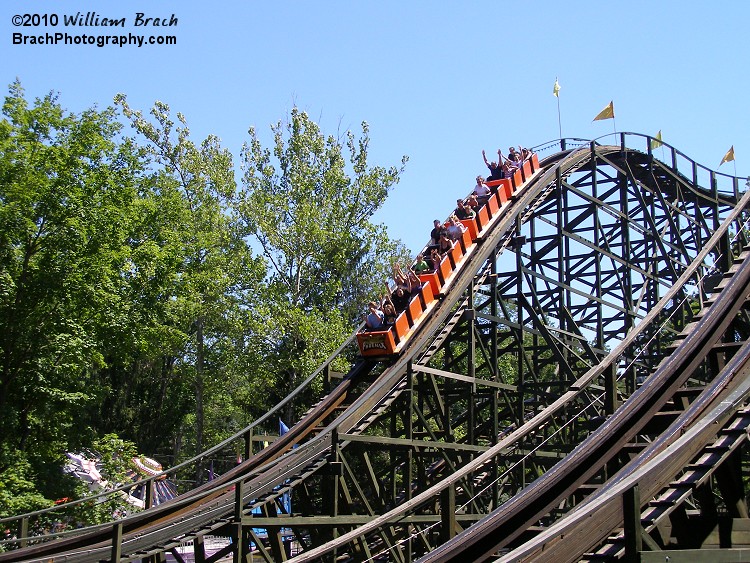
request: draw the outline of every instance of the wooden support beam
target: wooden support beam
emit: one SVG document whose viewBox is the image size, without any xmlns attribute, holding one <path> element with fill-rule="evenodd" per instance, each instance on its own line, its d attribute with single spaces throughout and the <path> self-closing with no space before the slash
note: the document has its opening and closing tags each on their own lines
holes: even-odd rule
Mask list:
<svg viewBox="0 0 750 563">
<path fill-rule="evenodd" d="M 640 516 L 640 495 L 638 486 L 637 484 L 625 491 L 622 497 L 623 507 L 625 546 L 625 561 L 632 563 L 638 563 L 640 560 L 640 554 L 642 550 L 642 530 Z"/>
<path fill-rule="evenodd" d="M 177 547 L 172 547 L 169 551 L 172 556 L 175 560 L 176 563 L 185 563 L 185 559 L 183 558 L 181 553 L 177 550 Z M 163 552 L 160 554 L 162 558 L 166 561 L 166 554 L 167 553 Z"/>
<path fill-rule="evenodd" d="M 354 527 L 363 525 L 372 521 L 373 516 L 368 514 L 351 514 L 333 517 L 329 516 L 294 516 L 288 517 L 281 515 L 274 517 L 258 516 L 246 516 L 243 520 L 243 525 L 247 528 L 269 528 L 273 529 L 285 527 L 294 528 L 311 528 Z M 441 521 L 441 514 L 415 514 L 405 517 L 401 517 L 391 525 L 417 524 L 422 525 L 431 525 Z M 465 522 L 468 526 L 486 516 L 484 513 L 469 514 L 454 514 L 455 521 L 460 524 Z"/>
<path fill-rule="evenodd" d="M 420 365 L 414 365 L 414 372 L 421 372 L 449 379 L 470 383 L 473 385 L 483 386 L 510 391 L 517 392 L 517 386 L 507 384 L 495 381 L 467 376 L 443 370 Z"/>
<path fill-rule="evenodd" d="M 114 563 L 118 562 L 121 558 L 121 554 L 123 530 L 123 526 L 122 521 L 117 521 L 113 526 L 111 540 L 111 557 L 110 561 Z"/>
<path fill-rule="evenodd" d="M 27 540 L 29 525 L 29 521 L 28 517 L 25 517 L 20 520 L 18 533 L 18 537 L 21 538 L 19 542 L 19 547 L 22 548 L 27 546 Z"/>
<path fill-rule="evenodd" d="M 268 551 L 263 544 L 261 540 L 251 527 L 248 532 L 250 538 L 255 545 L 258 552 L 266 563 L 273 563 L 274 559 Z"/>
<path fill-rule="evenodd" d="M 456 528 L 456 520 L 455 516 L 456 506 L 456 495 L 454 486 L 449 486 L 441 492 L 440 497 L 441 529 L 440 528 L 441 542 L 445 543 L 455 536 Z"/>
<path fill-rule="evenodd" d="M 195 563 L 205 563 L 205 554 L 204 535 L 199 535 L 194 538 L 193 543 L 193 547 L 194 559 Z"/>
<path fill-rule="evenodd" d="M 464 451 L 482 453 L 488 449 L 488 447 L 454 442 L 448 442 L 417 440 L 413 440 L 380 436 L 356 434 L 340 434 L 339 436 L 342 441 L 359 442 L 392 446 L 394 445 L 417 449 L 443 451 L 443 450 Z"/>
<path fill-rule="evenodd" d="M 640 557 L 640 563 L 664 563 L 668 561 L 670 563 L 734 563 L 744 561 L 750 561 L 750 549 L 746 548 L 727 548 L 725 549 L 697 549 L 673 550 L 658 552 L 641 552 Z"/>
<path fill-rule="evenodd" d="M 154 479 L 148 479 L 145 485 L 145 496 L 144 507 L 147 509 L 153 507 L 154 485 Z"/>
</svg>

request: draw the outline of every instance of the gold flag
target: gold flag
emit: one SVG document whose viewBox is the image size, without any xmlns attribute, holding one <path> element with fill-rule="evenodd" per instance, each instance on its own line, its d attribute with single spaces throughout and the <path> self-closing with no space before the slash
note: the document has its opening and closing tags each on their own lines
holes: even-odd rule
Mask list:
<svg viewBox="0 0 750 563">
<path fill-rule="evenodd" d="M 613 100 L 591 121 L 603 120 L 613 118 L 615 117 L 614 111 Z"/>
<path fill-rule="evenodd" d="M 653 137 L 651 141 L 651 145 L 650 145 L 652 150 L 657 148 L 663 145 L 662 138 L 661 130 L 659 130 L 657 134 Z"/>
<path fill-rule="evenodd" d="M 559 98 L 560 84 L 559 86 L 558 79 L 556 78 L 553 89 L 553 94 L 554 96 Z"/>
<path fill-rule="evenodd" d="M 726 162 L 733 161 L 735 160 L 734 151 L 733 144 L 722 159 L 719 166 Z"/>
</svg>

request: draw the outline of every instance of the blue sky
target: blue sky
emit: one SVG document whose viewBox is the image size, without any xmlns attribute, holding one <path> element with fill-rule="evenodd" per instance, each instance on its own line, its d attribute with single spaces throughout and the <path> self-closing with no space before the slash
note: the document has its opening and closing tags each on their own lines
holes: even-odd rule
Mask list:
<svg viewBox="0 0 750 563">
<path fill-rule="evenodd" d="M 653 134 L 661 129 L 664 140 L 713 170 L 731 145 L 735 146 L 736 162 L 722 165 L 719 171 L 746 176 L 750 171 L 748 80 L 750 2 L 739 0 L 708 4 L 691 0 L 527 2 L 367 1 L 211 2 L 187 0 L 1 0 L 0 5 L 0 76 L 7 85 L 18 76 L 30 97 L 58 90 L 63 106 L 77 112 L 93 105 L 108 106 L 118 91 L 126 94 L 131 105 L 147 111 L 157 99 L 186 115 L 196 140 L 215 133 L 237 157 L 251 124 L 270 142 L 270 124 L 284 118 L 294 104 L 305 110 L 329 133 L 348 128 L 357 131 L 363 119 L 371 125 L 371 162 L 386 166 L 398 163 L 405 153 L 410 159 L 406 171 L 376 220 L 387 225 L 389 234 L 416 251 L 427 240 L 433 218 L 443 218 L 451 211 L 456 198 L 471 191 L 474 176 L 485 171 L 480 150 L 493 154 L 512 145 L 534 146 L 558 138 L 557 101 L 551 92 L 556 76 L 559 80 L 562 133 L 569 137 L 596 138 L 616 130 Z M 12 45 L 12 34 L 55 32 L 110 34 L 110 28 L 63 27 L 63 16 L 91 11 L 111 19 L 127 18 L 124 33 L 175 34 L 176 46 L 113 47 Z M 61 23 L 55 28 L 13 27 L 12 16 L 25 13 L 58 14 Z M 176 27 L 134 28 L 137 11 L 148 17 L 179 18 Z M 617 119 L 595 122 L 591 119 L 613 99 Z"/>
</svg>

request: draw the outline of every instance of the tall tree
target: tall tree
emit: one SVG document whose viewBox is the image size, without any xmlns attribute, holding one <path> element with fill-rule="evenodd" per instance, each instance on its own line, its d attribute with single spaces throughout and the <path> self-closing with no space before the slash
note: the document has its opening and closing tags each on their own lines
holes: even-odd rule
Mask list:
<svg viewBox="0 0 750 563">
<path fill-rule="evenodd" d="M 0 121 L 0 428 L 0 473 L 20 458 L 28 458 L 37 472 L 59 458 L 70 443 L 87 434 L 87 429 L 80 427 L 79 412 L 98 393 L 91 376 L 94 369 L 103 363 L 101 326 L 116 324 L 121 276 L 127 252 L 124 242 L 132 219 L 130 204 L 137 196 L 137 183 L 142 164 L 136 148 L 116 141 L 119 128 L 114 108 L 85 110 L 78 115 L 64 111 L 53 93 L 29 103 L 19 82 L 12 84 L 2 107 L 4 117 Z"/>
<path fill-rule="evenodd" d="M 362 122 L 362 135 L 358 138 L 350 131 L 346 131 L 344 141 L 324 134 L 306 113 L 294 108 L 287 123 L 279 122 L 272 127 L 274 138 L 273 152 L 262 146 L 254 128 L 249 129 L 250 140 L 243 149 L 245 195 L 243 212 L 251 233 L 256 237 L 271 265 L 271 279 L 275 291 L 285 296 L 289 304 L 306 309 L 317 308 L 323 311 L 333 306 L 348 307 L 352 304 L 343 300 L 342 288 L 359 286 L 356 279 L 369 265 L 377 267 L 379 244 L 390 250 L 384 226 L 371 223 L 372 214 L 384 204 L 390 189 L 397 183 L 408 158 L 403 156 L 400 168 L 368 165 L 369 125 Z"/>
<path fill-rule="evenodd" d="M 391 188 L 398 182 L 407 160 L 404 156 L 399 166 L 385 167 L 368 164 L 369 126 L 363 121 L 361 136 L 347 130 L 343 139 L 325 135 L 306 113 L 293 108 L 287 122 L 272 125 L 274 140 L 272 149 L 264 147 L 253 127 L 249 131 L 250 139 L 243 149 L 244 185 L 242 211 L 250 234 L 256 238 L 270 265 L 267 314 L 267 373 L 274 373 L 274 387 L 282 395 L 294 387 L 305 371 L 319 363 L 350 330 L 362 312 L 362 304 L 381 292 L 382 282 L 394 257 L 403 255 L 403 246 L 388 239 L 385 228 L 371 221 L 372 214 L 383 205 Z M 294 416 L 290 408 L 286 417 Z"/>
<path fill-rule="evenodd" d="M 179 195 L 174 239 L 181 247 L 179 252 L 182 261 L 172 307 L 187 338 L 179 361 L 181 371 L 192 383 L 194 394 L 194 412 L 190 418 L 193 452 L 201 452 L 205 447 L 206 408 L 227 385 L 227 357 L 222 352 L 245 338 L 243 316 L 262 280 L 265 270 L 264 260 L 253 257 L 244 239 L 236 211 L 237 197 L 232 154 L 222 147 L 217 137 L 211 135 L 197 146 L 191 139 L 186 120 L 182 114 L 176 113 L 177 123 L 173 121 L 169 106 L 156 101 L 149 120 L 128 105 L 123 95 L 115 99 L 136 130 L 147 142 L 148 150 L 159 169 L 156 180 L 160 192 L 175 192 Z"/>
</svg>

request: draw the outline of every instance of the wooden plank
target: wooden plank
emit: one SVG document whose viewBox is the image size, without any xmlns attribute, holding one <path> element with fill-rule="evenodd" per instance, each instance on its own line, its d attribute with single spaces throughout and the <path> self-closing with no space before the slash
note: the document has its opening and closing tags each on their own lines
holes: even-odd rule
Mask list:
<svg viewBox="0 0 750 563">
<path fill-rule="evenodd" d="M 490 446 L 486 447 L 454 442 L 442 442 L 428 441 L 416 439 L 414 440 L 381 436 L 366 435 L 358 434 L 340 434 L 340 439 L 352 442 L 360 442 L 372 444 L 378 444 L 386 446 L 398 446 L 428 450 L 442 450 L 465 451 L 484 453 Z"/>
<path fill-rule="evenodd" d="M 122 546 L 123 529 L 123 525 L 122 521 L 118 521 L 113 525 L 111 541 L 111 557 L 110 561 L 114 563 L 118 562 L 120 559 L 122 554 L 121 550 Z"/>
<path fill-rule="evenodd" d="M 727 548 L 723 549 L 707 549 L 673 550 L 654 552 L 640 552 L 640 563 L 663 563 L 668 560 L 671 563 L 735 563 L 743 561 L 750 561 L 750 549 L 742 548 Z"/>
<path fill-rule="evenodd" d="M 279 517 L 246 517 L 242 526 L 248 526 L 252 537 L 252 527 L 261 529 L 276 528 L 286 528 L 297 527 L 301 528 L 322 527 L 327 528 L 360 526 L 373 521 L 374 516 L 366 514 L 353 514 L 351 515 L 323 516 L 289 516 L 279 515 Z M 401 524 L 407 523 L 416 524 L 431 524 L 441 522 L 441 514 L 413 514 L 406 517 L 399 517 L 396 523 Z M 459 513 L 454 515 L 456 523 L 470 523 L 478 521 L 486 515 L 482 514 L 467 514 Z"/>
</svg>

